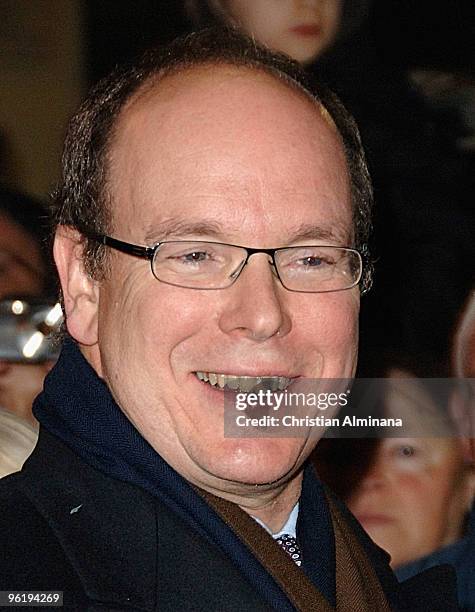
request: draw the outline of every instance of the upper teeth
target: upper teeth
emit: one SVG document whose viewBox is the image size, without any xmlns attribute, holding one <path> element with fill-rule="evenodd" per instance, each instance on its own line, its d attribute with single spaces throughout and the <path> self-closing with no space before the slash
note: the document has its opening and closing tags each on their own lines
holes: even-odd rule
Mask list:
<svg viewBox="0 0 475 612">
<path fill-rule="evenodd" d="M 207 382 L 213 386 L 218 386 L 223 389 L 226 388 L 243 392 L 249 392 L 257 387 L 274 391 L 286 389 L 293 380 L 290 378 L 279 376 L 240 376 L 230 375 L 208 372 L 196 372 L 196 376 L 201 380 Z"/>
</svg>

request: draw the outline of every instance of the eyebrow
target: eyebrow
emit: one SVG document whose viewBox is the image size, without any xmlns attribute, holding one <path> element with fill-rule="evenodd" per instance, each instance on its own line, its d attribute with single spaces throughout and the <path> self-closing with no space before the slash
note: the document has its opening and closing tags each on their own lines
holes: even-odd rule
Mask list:
<svg viewBox="0 0 475 612">
<path fill-rule="evenodd" d="M 172 218 L 153 225 L 147 232 L 145 238 L 146 242 L 160 242 L 172 237 L 178 238 L 189 235 L 206 236 L 216 238 L 223 238 L 224 232 L 220 224 L 212 221 L 186 221 Z"/>
<path fill-rule="evenodd" d="M 212 221 L 186 221 L 178 219 L 168 219 L 150 228 L 146 233 L 145 241 L 155 243 L 165 241 L 171 237 L 180 238 L 190 235 L 216 239 L 225 242 L 229 241 L 229 235 L 237 234 L 237 230 L 225 230 L 220 223 Z M 344 242 L 349 239 L 350 231 L 341 223 L 337 223 L 330 227 L 324 227 L 316 224 L 302 223 L 297 226 L 288 229 L 282 237 L 283 245 L 309 240 L 313 241 Z"/>
<path fill-rule="evenodd" d="M 307 240 L 316 240 L 339 241 L 348 241 L 350 232 L 348 227 L 346 229 L 342 223 L 336 223 L 331 227 L 324 227 L 313 224 L 303 223 L 289 231 L 288 236 L 292 242 Z"/>
</svg>

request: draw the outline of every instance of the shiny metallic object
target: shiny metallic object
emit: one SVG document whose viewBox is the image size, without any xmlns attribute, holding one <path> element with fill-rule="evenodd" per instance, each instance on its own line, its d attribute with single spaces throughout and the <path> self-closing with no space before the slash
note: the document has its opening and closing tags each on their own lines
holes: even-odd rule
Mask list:
<svg viewBox="0 0 475 612">
<path fill-rule="evenodd" d="M 63 316 L 60 304 L 52 301 L 37 299 L 9 299 L 0 302 L 0 360 L 18 363 L 39 363 L 57 358 L 59 350 L 59 340 L 55 338 L 63 320 Z"/>
</svg>

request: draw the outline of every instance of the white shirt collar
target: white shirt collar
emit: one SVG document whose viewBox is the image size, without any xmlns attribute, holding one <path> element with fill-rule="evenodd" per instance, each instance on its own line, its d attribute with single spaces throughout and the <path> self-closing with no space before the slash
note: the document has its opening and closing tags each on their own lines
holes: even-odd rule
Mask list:
<svg viewBox="0 0 475 612">
<path fill-rule="evenodd" d="M 288 534 L 296 538 L 296 525 L 298 516 L 299 508 L 299 503 L 297 502 L 293 508 L 285 524 L 282 528 L 278 533 L 273 533 L 268 527 L 268 526 L 259 519 L 255 517 L 253 517 L 274 539 L 278 539 L 282 534 Z"/>
</svg>

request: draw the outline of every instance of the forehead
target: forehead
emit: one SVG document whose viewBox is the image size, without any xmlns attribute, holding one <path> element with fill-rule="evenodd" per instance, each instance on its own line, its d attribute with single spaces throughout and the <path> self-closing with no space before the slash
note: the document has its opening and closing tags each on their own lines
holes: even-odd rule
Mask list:
<svg viewBox="0 0 475 612">
<path fill-rule="evenodd" d="M 262 218 L 282 224 L 282 203 L 287 202 L 289 224 L 303 221 L 301 214 L 313 213 L 312 203 L 318 203 L 329 219 L 347 228 L 351 225 L 349 178 L 341 139 L 326 112 L 304 95 L 270 75 L 245 68 L 228 66 L 200 67 L 166 78 L 156 86 L 147 87 L 127 105 L 119 119 L 110 152 L 109 181 L 112 196 L 115 225 L 132 218 L 154 223 L 153 217 L 194 216 L 201 217 L 225 217 L 229 225 L 241 225 L 239 217 Z M 259 229 L 250 221 L 254 230 Z"/>
</svg>

